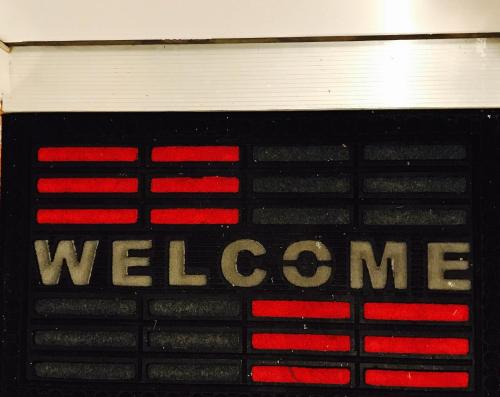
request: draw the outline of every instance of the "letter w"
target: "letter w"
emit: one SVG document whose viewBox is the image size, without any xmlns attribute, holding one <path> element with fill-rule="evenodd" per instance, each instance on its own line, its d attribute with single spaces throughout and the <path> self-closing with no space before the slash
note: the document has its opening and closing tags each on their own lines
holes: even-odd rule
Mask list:
<svg viewBox="0 0 500 397">
<path fill-rule="evenodd" d="M 89 283 L 99 241 L 85 241 L 80 261 L 79 262 L 74 240 L 63 240 L 58 243 L 53 261 L 51 258 L 48 240 L 35 240 L 34 245 L 42 282 L 45 285 L 58 285 L 64 261 L 68 268 L 72 282 L 76 285 L 88 285 Z"/>
</svg>

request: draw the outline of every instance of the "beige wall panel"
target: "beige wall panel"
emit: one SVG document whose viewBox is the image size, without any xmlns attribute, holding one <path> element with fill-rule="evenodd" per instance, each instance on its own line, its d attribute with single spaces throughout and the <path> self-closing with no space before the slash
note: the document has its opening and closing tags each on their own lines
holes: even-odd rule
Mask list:
<svg viewBox="0 0 500 397">
<path fill-rule="evenodd" d="M 450 33 L 496 32 L 500 30 L 500 2 L 495 0 L 250 0 L 150 0 L 143 2 L 135 0 L 90 0 L 82 1 L 60 0 L 0 0 L 0 40 L 8 42 L 39 41 L 189 39 L 319 36 Z"/>
</svg>

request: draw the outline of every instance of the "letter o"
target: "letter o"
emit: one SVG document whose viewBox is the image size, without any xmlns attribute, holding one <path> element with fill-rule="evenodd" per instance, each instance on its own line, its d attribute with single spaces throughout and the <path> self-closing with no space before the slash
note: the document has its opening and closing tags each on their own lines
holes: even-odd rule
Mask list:
<svg viewBox="0 0 500 397">
<path fill-rule="evenodd" d="M 330 279 L 332 272 L 331 266 L 323 265 L 318 266 L 314 275 L 310 277 L 305 277 L 298 271 L 297 267 L 288 265 L 283 267 L 283 273 L 285 278 L 292 284 L 299 287 L 309 288 L 312 287 L 318 287 L 326 283 Z M 331 261 L 332 259 L 331 255 L 327 247 L 320 241 L 307 240 L 293 243 L 287 248 L 283 256 L 283 260 L 288 261 L 292 261 L 297 260 L 302 252 L 312 252 L 318 261 Z"/>
</svg>

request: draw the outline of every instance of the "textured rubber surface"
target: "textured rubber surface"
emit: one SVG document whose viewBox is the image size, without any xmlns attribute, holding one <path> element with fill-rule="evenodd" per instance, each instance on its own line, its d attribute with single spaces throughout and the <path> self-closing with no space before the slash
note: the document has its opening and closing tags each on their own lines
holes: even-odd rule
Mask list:
<svg viewBox="0 0 500 397">
<path fill-rule="evenodd" d="M 6 396 L 71 397 L 237 397 L 348 396 L 352 397 L 493 396 L 499 395 L 499 305 L 500 293 L 498 210 L 500 198 L 500 118 L 498 111 L 456 111 L 438 111 L 142 114 L 24 114 L 5 116 L 2 161 L 2 331 L 1 390 Z M 350 288 L 350 241 L 370 241 L 379 261 L 386 241 L 406 242 L 408 251 L 408 287 L 396 291 L 390 270 L 386 289 L 376 291 L 368 280 L 361 290 Z M 55 285 L 43 285 L 33 241 L 47 241 L 52 256 L 58 241 L 72 240 L 79 253 L 87 240 L 99 240 L 89 285 L 75 286 L 66 267 Z M 472 279 L 472 291 L 436 291 L 427 289 L 427 243 L 461 241 L 473 248 L 466 258 L 473 266 L 465 272 L 450 271 L 447 277 Z M 332 274 L 326 283 L 312 288 L 296 287 L 285 276 L 283 254 L 289 245 L 300 240 L 322 241 L 331 253 Z M 128 274 L 150 276 L 150 287 L 113 286 L 112 263 L 113 241 L 151 240 L 151 249 L 130 251 L 130 256 L 149 257 L 149 267 L 131 267 Z M 268 271 L 261 284 L 251 288 L 233 287 L 221 270 L 222 252 L 232 241 L 253 238 L 267 250 L 262 257 L 243 252 L 238 256 L 238 271 L 247 276 L 257 267 Z M 169 285 L 169 244 L 184 240 L 187 275 L 206 275 L 207 285 L 196 287 Z M 311 253 L 304 253 L 293 263 L 302 277 L 312 277 L 319 263 Z"/>
</svg>

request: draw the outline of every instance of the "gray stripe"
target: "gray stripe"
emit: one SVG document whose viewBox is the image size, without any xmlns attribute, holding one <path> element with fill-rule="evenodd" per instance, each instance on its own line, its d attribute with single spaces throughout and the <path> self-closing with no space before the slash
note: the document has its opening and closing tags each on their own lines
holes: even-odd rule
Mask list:
<svg viewBox="0 0 500 397">
<path fill-rule="evenodd" d="M 258 177 L 253 179 L 253 190 L 256 192 L 273 192 L 280 193 L 284 192 L 295 193 L 345 193 L 349 191 L 350 187 L 350 180 L 346 177 L 320 177 L 316 176 L 306 177 L 284 177 L 277 176 L 275 177 Z"/>
<path fill-rule="evenodd" d="M 253 222 L 257 224 L 337 224 L 341 225 L 350 223 L 350 214 L 348 209 L 342 208 L 262 208 L 253 210 Z"/>
<path fill-rule="evenodd" d="M 231 297 L 197 296 L 180 296 L 171 298 L 156 299 L 149 302 L 149 306 L 150 314 L 154 316 L 180 318 L 202 318 L 207 317 L 228 318 L 240 318 L 241 314 L 241 304 L 240 299 Z"/>
<path fill-rule="evenodd" d="M 232 352 L 236 353 L 241 352 L 241 331 L 237 329 L 222 328 L 218 329 L 189 331 L 175 330 L 167 330 L 148 332 L 149 346 L 158 350 L 169 352 L 211 352 L 228 353 Z"/>
<path fill-rule="evenodd" d="M 40 299 L 35 302 L 35 310 L 37 314 L 45 316 L 105 316 L 118 317 L 135 315 L 137 309 L 135 300 L 119 299 L 104 299 L 82 298 L 51 298 L 47 299 Z"/>
<path fill-rule="evenodd" d="M 344 161 L 349 160 L 349 151 L 346 145 L 327 145 L 323 146 L 263 146 L 254 148 L 254 161 L 261 162 L 321 162 Z"/>
<path fill-rule="evenodd" d="M 427 177 L 395 176 L 393 177 L 367 177 L 364 181 L 364 191 L 371 193 L 379 192 L 382 193 L 465 193 L 467 184 L 465 177 Z"/>
<path fill-rule="evenodd" d="M 64 362 L 41 362 L 33 364 L 36 376 L 43 378 L 67 379 L 90 380 L 129 380 L 135 378 L 135 366 L 131 364 L 80 363 Z"/>
<path fill-rule="evenodd" d="M 466 158 L 466 147 L 463 145 L 433 145 L 429 144 L 425 145 L 416 144 L 412 145 L 396 144 L 373 144 L 364 146 L 364 158 L 367 160 L 383 160 L 387 161 L 408 160 L 462 160 Z"/>
<path fill-rule="evenodd" d="M 64 347 L 91 347 L 95 348 L 112 347 L 136 347 L 136 337 L 133 332 L 119 331 L 100 331 L 56 330 L 39 330 L 34 332 L 34 343 L 39 346 Z"/>
<path fill-rule="evenodd" d="M 149 364 L 147 367 L 147 375 L 152 380 L 175 383 L 240 383 L 241 379 L 241 363 L 235 360 L 230 362 L 218 360 L 211 360 L 209 363 L 201 360 L 177 360 L 177 361 Z"/>
<path fill-rule="evenodd" d="M 444 226 L 465 225 L 467 221 L 467 212 L 464 210 L 455 210 L 435 209 L 431 208 L 425 209 L 411 209 L 389 208 L 383 208 L 379 209 L 368 209 L 363 211 L 363 215 L 364 223 L 368 225 L 429 225 Z"/>
</svg>

